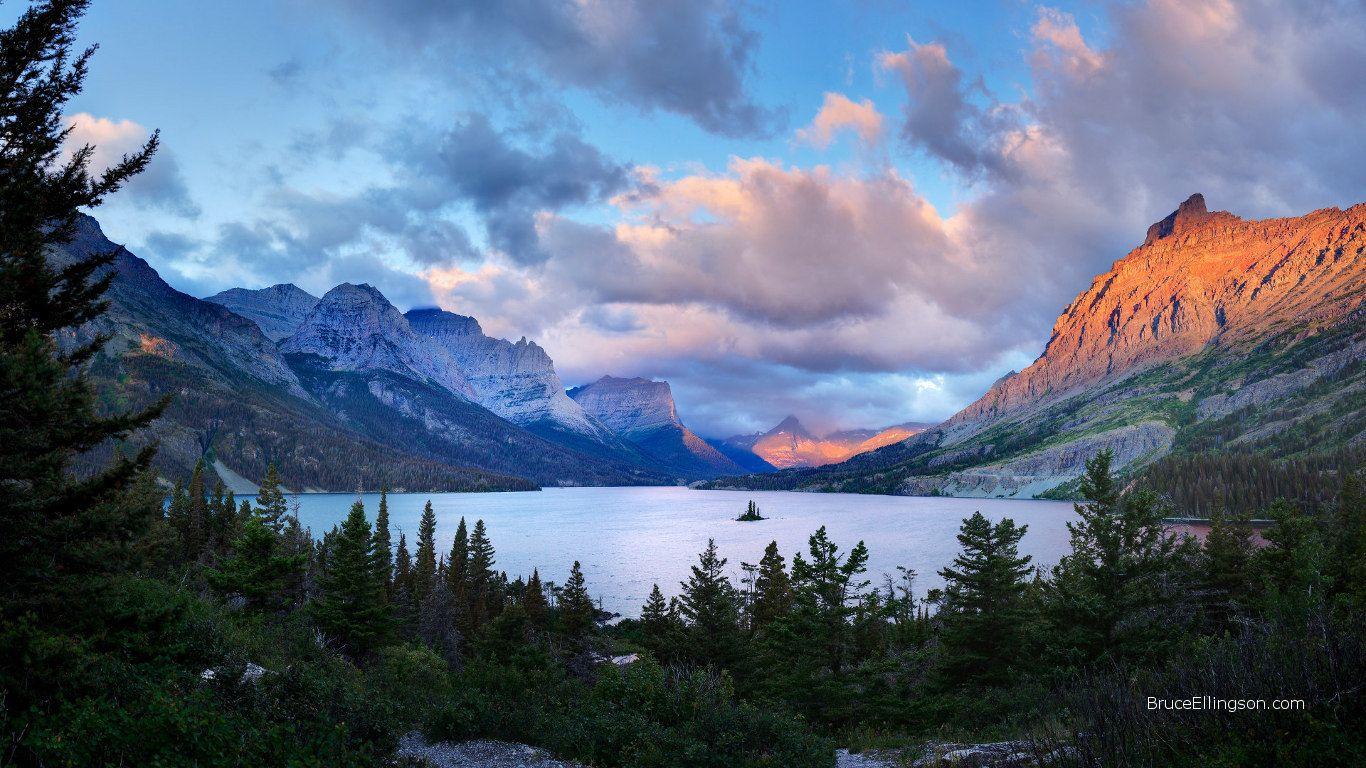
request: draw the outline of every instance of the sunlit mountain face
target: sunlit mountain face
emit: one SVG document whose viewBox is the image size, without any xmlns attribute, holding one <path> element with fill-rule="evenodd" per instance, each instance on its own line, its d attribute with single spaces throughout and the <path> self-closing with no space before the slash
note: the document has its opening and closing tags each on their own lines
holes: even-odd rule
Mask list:
<svg viewBox="0 0 1366 768">
<path fill-rule="evenodd" d="M 814 467 L 837 463 L 866 452 L 904 440 L 923 431 L 931 425 L 911 423 L 895 425 L 881 429 L 858 429 L 833 432 L 817 437 L 807 430 L 795 416 L 789 416 L 772 429 L 762 433 L 735 436 L 724 441 L 732 445 L 746 448 L 776 468 Z"/>
</svg>

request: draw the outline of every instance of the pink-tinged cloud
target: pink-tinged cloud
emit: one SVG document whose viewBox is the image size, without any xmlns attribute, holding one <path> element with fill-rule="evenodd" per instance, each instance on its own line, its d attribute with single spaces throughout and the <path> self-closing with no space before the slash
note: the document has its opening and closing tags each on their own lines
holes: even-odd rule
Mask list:
<svg viewBox="0 0 1366 768">
<path fill-rule="evenodd" d="M 1105 56 L 1092 49 L 1083 38 L 1079 28 L 1071 14 L 1045 7 L 1039 9 L 1038 19 L 1030 31 L 1037 47 L 1035 53 L 1036 66 L 1054 65 L 1074 77 L 1085 77 L 1102 68 L 1106 62 Z"/>
<path fill-rule="evenodd" d="M 80 146 L 89 145 L 94 148 L 90 164 L 91 173 L 97 173 L 119 162 L 124 155 L 138 151 L 153 131 L 129 119 L 116 120 L 84 113 L 77 113 L 67 118 L 71 130 L 62 149 L 62 160 L 67 160 Z M 141 208 L 156 208 L 188 218 L 196 218 L 200 212 L 198 207 L 192 202 L 176 157 L 163 143 L 163 147 L 146 170 L 126 184 L 123 197 Z"/>
<path fill-rule="evenodd" d="M 850 131 L 856 134 L 865 147 L 873 147 L 881 141 L 883 133 L 883 117 L 869 98 L 856 103 L 840 93 L 827 92 L 820 110 L 810 124 L 796 131 L 796 140 L 824 150 L 844 131 Z"/>
</svg>

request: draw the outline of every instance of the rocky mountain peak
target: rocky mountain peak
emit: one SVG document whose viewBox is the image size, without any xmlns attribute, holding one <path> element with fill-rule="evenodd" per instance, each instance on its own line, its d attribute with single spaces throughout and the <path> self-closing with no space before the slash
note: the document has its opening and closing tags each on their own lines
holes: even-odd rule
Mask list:
<svg viewBox="0 0 1366 768">
<path fill-rule="evenodd" d="M 569 390 L 568 395 L 580 404 L 586 412 L 617 433 L 627 437 L 670 425 L 677 426 L 681 425 L 669 383 L 641 378 L 623 378 L 604 376 L 595 382 Z"/>
<path fill-rule="evenodd" d="M 342 283 L 324 294 L 293 335 L 283 340 L 280 347 L 282 352 L 314 355 L 327 361 L 332 370 L 347 371 L 381 370 L 433 383 L 461 396 L 472 397 L 473 391 L 452 356 L 445 350 L 414 331 L 407 320 L 379 290 L 368 284 Z"/>
<path fill-rule="evenodd" d="M 813 436 L 808 432 L 795 415 L 789 415 L 773 428 L 765 434 L 772 435 L 786 434 L 794 436 L 809 438 Z"/>
<path fill-rule="evenodd" d="M 289 282 L 260 289 L 233 288 L 206 298 L 208 302 L 220 305 L 235 313 L 256 323 L 266 337 L 277 342 L 293 334 L 309 313 L 319 303 L 317 298 Z"/>
<path fill-rule="evenodd" d="M 1144 245 L 1150 245 L 1158 240 L 1200 224 L 1212 216 L 1208 210 L 1203 195 L 1196 192 L 1180 204 L 1176 210 L 1161 220 L 1153 224 L 1148 228 Z"/>
<path fill-rule="evenodd" d="M 1149 238 L 1093 281 L 1059 316 L 1043 354 L 1021 373 L 1001 379 L 981 398 L 945 424 L 951 429 L 974 432 L 999 416 L 1057 400 L 1102 381 L 1112 381 L 1216 346 L 1230 352 L 1245 349 L 1279 329 L 1302 327 L 1305 333 L 1336 323 L 1362 306 L 1361 285 L 1366 284 L 1366 203 L 1344 210 L 1328 208 L 1290 219 L 1244 220 L 1225 212 L 1207 212 L 1202 196 L 1196 195 L 1149 231 Z"/>
</svg>

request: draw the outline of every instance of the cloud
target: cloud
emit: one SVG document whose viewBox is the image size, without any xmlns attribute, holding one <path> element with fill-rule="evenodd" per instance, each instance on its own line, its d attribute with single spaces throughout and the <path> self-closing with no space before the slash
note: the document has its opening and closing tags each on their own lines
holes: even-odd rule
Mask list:
<svg viewBox="0 0 1366 768">
<path fill-rule="evenodd" d="M 826 149 L 840 132 L 847 130 L 856 133 L 865 147 L 871 147 L 881 142 L 883 130 L 883 117 L 871 100 L 865 99 L 856 103 L 840 93 L 827 92 L 820 110 L 811 123 L 795 132 L 797 140 L 820 149 Z"/>
<path fill-rule="evenodd" d="M 534 221 L 537 212 L 598 202 L 624 189 L 628 180 L 627 170 L 575 135 L 561 131 L 535 153 L 514 145 L 507 136 L 495 129 L 485 115 L 472 114 L 436 138 L 434 151 L 428 149 L 432 140 L 410 143 L 402 152 L 409 171 L 419 182 L 430 184 L 433 192 L 470 203 L 483 217 L 490 245 L 520 261 L 540 261 L 547 258 L 539 243 Z"/>
<path fill-rule="evenodd" d="M 84 113 L 77 113 L 67 118 L 72 129 L 63 148 L 64 159 L 81 146 L 91 145 L 95 150 L 91 158 L 90 169 L 94 175 L 119 162 L 123 156 L 139 151 L 152 131 L 131 120 L 115 120 Z M 175 152 L 163 145 L 144 171 L 127 182 L 120 196 L 140 208 L 156 209 L 185 218 L 197 218 L 202 212 L 190 196 Z"/>
<path fill-rule="evenodd" d="M 771 134 L 780 118 L 777 113 L 758 104 L 745 87 L 758 37 L 745 23 L 736 6 L 723 0 L 623 0 L 619 2 L 564 2 L 560 0 L 507 0 L 503 2 L 432 3 L 427 0 L 325 0 L 354 12 L 367 26 L 386 32 L 394 42 L 434 54 L 442 64 L 467 75 L 473 68 L 490 68 L 489 62 L 512 61 L 529 64 L 549 83 L 586 89 L 608 101 L 625 103 L 646 111 L 660 110 L 684 116 L 710 132 L 735 137 Z"/>
</svg>

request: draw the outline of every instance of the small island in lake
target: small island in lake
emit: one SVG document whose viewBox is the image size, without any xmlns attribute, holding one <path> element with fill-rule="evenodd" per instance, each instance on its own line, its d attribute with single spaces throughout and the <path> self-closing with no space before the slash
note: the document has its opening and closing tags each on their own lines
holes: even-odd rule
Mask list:
<svg viewBox="0 0 1366 768">
<path fill-rule="evenodd" d="M 768 519 L 760 514 L 757 506 L 753 500 L 750 500 L 745 513 L 738 517 L 736 521 L 747 522 L 760 521 Z"/>
</svg>

